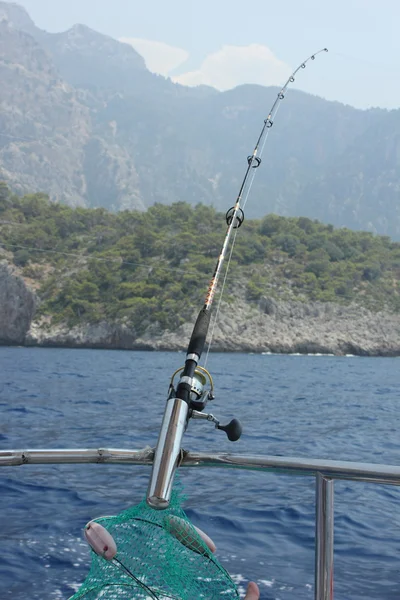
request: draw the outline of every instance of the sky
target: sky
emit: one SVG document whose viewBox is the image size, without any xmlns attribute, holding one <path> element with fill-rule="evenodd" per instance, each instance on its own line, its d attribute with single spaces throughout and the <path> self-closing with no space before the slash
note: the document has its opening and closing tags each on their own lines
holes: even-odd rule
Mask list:
<svg viewBox="0 0 400 600">
<path fill-rule="evenodd" d="M 186 85 L 208 84 L 223 91 L 244 83 L 255 83 L 263 85 L 282 85 L 294 69 L 310 55 L 325 47 L 330 51 L 320 54 L 315 61 L 309 62 L 306 69 L 300 71 L 293 86 L 309 93 L 364 109 L 372 107 L 400 108 L 400 0 L 261 0 L 250 2 L 239 0 L 16 0 L 26 8 L 38 27 L 51 32 L 65 31 L 75 24 L 80 23 L 132 45 L 144 58 L 149 69 Z"/>
</svg>

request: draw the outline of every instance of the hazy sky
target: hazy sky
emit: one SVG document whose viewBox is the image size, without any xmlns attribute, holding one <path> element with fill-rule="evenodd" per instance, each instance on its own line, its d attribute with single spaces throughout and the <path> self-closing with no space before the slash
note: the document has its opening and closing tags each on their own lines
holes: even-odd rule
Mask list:
<svg viewBox="0 0 400 600">
<path fill-rule="evenodd" d="M 322 54 L 296 77 L 295 87 L 323 97 L 363 108 L 374 106 L 400 109 L 400 0 L 260 0 L 247 2 L 243 0 L 18 0 L 28 11 L 38 26 L 52 32 L 65 30 L 78 22 L 118 39 L 129 40 L 144 57 L 149 68 L 188 85 L 209 84 L 220 89 L 227 89 L 243 83 L 282 84 L 293 69 L 309 55 L 326 46 L 330 52 Z"/>
</svg>

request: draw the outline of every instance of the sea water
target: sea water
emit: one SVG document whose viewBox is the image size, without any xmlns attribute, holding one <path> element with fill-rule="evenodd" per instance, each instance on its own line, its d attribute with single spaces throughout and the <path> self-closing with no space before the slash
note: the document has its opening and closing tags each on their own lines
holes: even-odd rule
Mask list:
<svg viewBox="0 0 400 600">
<path fill-rule="evenodd" d="M 224 452 L 400 464 L 400 359 L 347 357 L 210 354 L 207 366 L 214 378 L 216 399 L 208 408 L 224 423 L 236 416 L 243 424 L 243 435 L 239 442 L 232 443 L 208 422 L 192 421 L 184 438 L 184 449 L 207 452 Z M 139 449 L 156 443 L 171 374 L 184 362 L 184 354 L 87 350 L 4 348 L 0 348 L 0 449 L 57 448 L 120 448 Z M 90 465 L 33 465 L 0 468 L 0 600 L 67 600 L 85 578 L 89 564 L 89 552 L 81 531 L 87 521 L 97 516 L 115 514 L 144 498 L 149 476 L 149 467 L 98 464 Z M 249 579 L 259 582 L 262 600 L 312 600 L 314 593 L 314 478 L 224 469 L 192 468 L 179 471 L 186 495 L 186 511 L 194 523 L 211 535 L 217 546 L 217 555 L 243 591 Z M 387 600 L 400 598 L 400 491 L 394 486 L 335 481 L 335 599 Z"/>
</svg>

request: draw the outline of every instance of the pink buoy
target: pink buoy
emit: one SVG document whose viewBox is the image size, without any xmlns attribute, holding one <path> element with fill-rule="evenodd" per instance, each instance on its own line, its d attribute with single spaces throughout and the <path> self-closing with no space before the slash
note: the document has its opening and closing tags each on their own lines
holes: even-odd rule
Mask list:
<svg viewBox="0 0 400 600">
<path fill-rule="evenodd" d="M 111 534 L 100 524 L 94 521 L 90 521 L 85 527 L 84 534 L 87 541 L 96 554 L 108 560 L 112 560 L 117 552 L 117 546 Z"/>
</svg>

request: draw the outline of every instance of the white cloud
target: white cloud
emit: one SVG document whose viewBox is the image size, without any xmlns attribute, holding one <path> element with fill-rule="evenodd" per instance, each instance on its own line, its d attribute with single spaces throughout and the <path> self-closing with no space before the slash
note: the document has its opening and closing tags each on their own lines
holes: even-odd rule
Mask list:
<svg viewBox="0 0 400 600">
<path fill-rule="evenodd" d="M 198 70 L 188 72 L 171 78 L 184 85 L 193 86 L 204 84 L 209 85 L 223 91 L 247 83 L 253 83 L 263 85 L 279 85 L 290 75 L 291 69 L 287 64 L 277 58 L 267 46 L 256 44 L 245 46 L 224 46 L 218 51 L 207 56 Z"/>
<path fill-rule="evenodd" d="M 268 47 L 260 44 L 253 44 L 242 46 L 225 45 L 219 50 L 207 56 L 197 70 L 184 72 L 178 75 L 170 75 L 176 68 L 183 65 L 189 57 L 189 53 L 185 50 L 162 42 L 147 40 L 139 38 L 120 38 L 120 41 L 131 45 L 144 57 L 148 70 L 169 77 L 174 81 L 189 86 L 208 85 L 223 91 L 245 83 L 265 85 L 281 85 L 291 73 L 290 67 L 284 62 L 278 59 Z"/>
<path fill-rule="evenodd" d="M 174 69 L 186 61 L 189 56 L 188 52 L 181 48 L 172 46 L 162 42 L 154 41 L 138 38 L 120 38 L 119 41 L 129 44 L 144 58 L 147 67 L 150 71 L 167 76 Z"/>
</svg>

